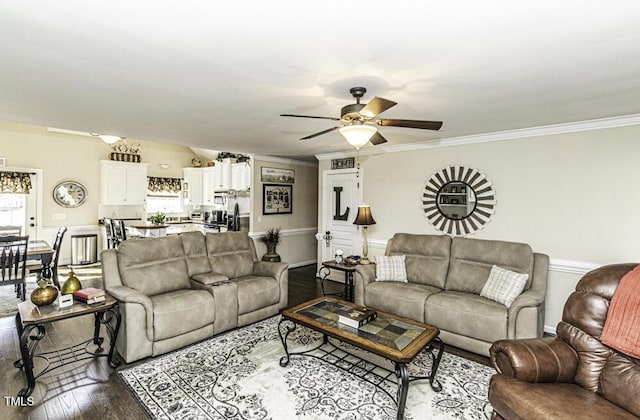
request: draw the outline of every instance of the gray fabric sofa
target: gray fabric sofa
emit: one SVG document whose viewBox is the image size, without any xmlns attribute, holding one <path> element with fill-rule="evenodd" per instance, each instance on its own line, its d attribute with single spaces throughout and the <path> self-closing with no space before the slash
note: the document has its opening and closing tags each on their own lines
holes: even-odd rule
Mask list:
<svg viewBox="0 0 640 420">
<path fill-rule="evenodd" d="M 426 235 L 397 233 L 388 242 L 385 255 L 406 255 L 405 260 L 408 282 L 375 281 L 375 266 L 357 266 L 354 278 L 355 303 L 375 308 L 436 326 L 440 329 L 440 337 L 445 343 L 476 353 L 488 356 L 492 342 L 502 339 L 542 337 L 544 322 L 544 310 L 549 256 L 533 252 L 529 245 L 520 243 L 452 237 L 444 235 Z M 524 290 L 509 307 L 479 295 L 489 275 L 493 264 L 516 272 L 530 274 Z"/>
<path fill-rule="evenodd" d="M 124 241 L 117 249 L 111 249 L 101 252 L 104 288 L 119 301 L 122 321 L 116 344 L 118 352 L 128 363 L 147 357 L 165 353 L 233 328 L 249 324 L 276 314 L 288 304 L 288 264 L 258 261 L 253 240 L 244 232 L 212 233 L 189 232 L 180 235 Z"/>
</svg>

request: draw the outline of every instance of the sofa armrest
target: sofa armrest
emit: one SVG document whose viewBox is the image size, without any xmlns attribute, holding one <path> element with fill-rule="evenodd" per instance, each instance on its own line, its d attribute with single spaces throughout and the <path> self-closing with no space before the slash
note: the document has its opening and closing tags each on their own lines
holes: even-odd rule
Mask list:
<svg viewBox="0 0 640 420">
<path fill-rule="evenodd" d="M 511 376 L 522 381 L 534 383 L 572 383 L 576 372 L 578 361 L 578 356 L 574 349 L 557 337 L 547 337 L 547 338 L 513 340 L 501 340 L 494 342 L 490 349 L 490 359 L 493 366 L 500 374 Z"/>
<path fill-rule="evenodd" d="M 146 335 L 149 340 L 153 340 L 153 305 L 150 298 L 142 293 L 132 288 L 125 286 L 113 286 L 107 288 L 107 292 L 111 295 L 121 304 L 137 304 L 142 305 L 145 310 L 146 318 Z"/>
<path fill-rule="evenodd" d="M 274 279 L 279 280 L 283 273 L 288 267 L 288 263 L 277 262 L 259 261 L 255 261 L 253 269 L 253 274 L 258 276 L 271 277 L 276 278 Z"/>
<path fill-rule="evenodd" d="M 366 306 L 366 303 L 364 299 L 364 290 L 367 284 L 375 281 L 376 269 L 374 263 L 369 265 L 360 265 L 356 266 L 356 270 L 354 276 L 354 302 L 359 305 Z"/>
<path fill-rule="evenodd" d="M 253 274 L 259 276 L 272 277 L 278 282 L 280 289 L 280 296 L 278 304 L 278 309 L 281 310 L 288 306 L 288 264 L 280 262 L 256 261 L 254 264 Z"/>
</svg>

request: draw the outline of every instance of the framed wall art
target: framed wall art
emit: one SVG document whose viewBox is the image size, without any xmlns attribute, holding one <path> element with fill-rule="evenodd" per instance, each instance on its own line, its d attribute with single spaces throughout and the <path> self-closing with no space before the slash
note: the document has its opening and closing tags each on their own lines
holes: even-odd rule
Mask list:
<svg viewBox="0 0 640 420">
<path fill-rule="evenodd" d="M 292 185 L 263 184 L 263 215 L 282 214 L 288 214 L 292 213 Z"/>
<path fill-rule="evenodd" d="M 261 181 L 269 183 L 284 183 L 293 184 L 295 179 L 295 171 L 291 169 L 274 168 L 266 167 L 261 167 Z"/>
</svg>

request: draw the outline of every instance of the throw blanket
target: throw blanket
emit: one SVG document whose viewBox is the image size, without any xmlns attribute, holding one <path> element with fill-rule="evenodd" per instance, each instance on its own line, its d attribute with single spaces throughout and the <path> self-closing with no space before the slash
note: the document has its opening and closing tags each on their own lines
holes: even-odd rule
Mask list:
<svg viewBox="0 0 640 420">
<path fill-rule="evenodd" d="M 640 358 L 640 264 L 624 276 L 621 280 L 614 294 L 610 305 L 601 338 L 602 342 L 611 347 L 635 358 Z"/>
</svg>

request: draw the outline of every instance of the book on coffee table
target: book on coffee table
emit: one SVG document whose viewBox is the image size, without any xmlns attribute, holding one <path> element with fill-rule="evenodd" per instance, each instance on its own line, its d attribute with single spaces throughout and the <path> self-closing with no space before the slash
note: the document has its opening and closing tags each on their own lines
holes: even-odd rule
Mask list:
<svg viewBox="0 0 640 420">
<path fill-rule="evenodd" d="M 348 311 L 345 311 L 338 314 L 338 322 L 352 327 L 357 329 L 358 328 L 373 320 L 377 318 L 377 312 L 371 308 L 361 307 L 357 307 L 359 308 L 354 308 Z"/>
</svg>

